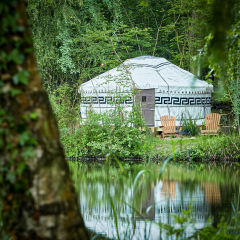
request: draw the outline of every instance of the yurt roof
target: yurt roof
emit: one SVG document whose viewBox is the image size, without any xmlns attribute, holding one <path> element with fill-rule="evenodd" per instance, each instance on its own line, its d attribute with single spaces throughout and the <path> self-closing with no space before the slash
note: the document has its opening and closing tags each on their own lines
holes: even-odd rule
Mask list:
<svg viewBox="0 0 240 240">
<path fill-rule="evenodd" d="M 127 60 L 121 65 L 106 72 L 86 82 L 81 85 L 79 91 L 89 92 L 100 91 L 113 91 L 117 90 L 123 91 L 127 91 L 127 89 L 134 87 L 138 89 L 149 89 L 154 88 L 160 90 L 167 91 L 170 89 L 177 92 L 186 91 L 190 91 L 213 92 L 213 86 L 205 81 L 200 80 L 196 78 L 193 74 L 175 65 L 168 61 L 164 58 L 149 56 L 141 56 Z"/>
</svg>

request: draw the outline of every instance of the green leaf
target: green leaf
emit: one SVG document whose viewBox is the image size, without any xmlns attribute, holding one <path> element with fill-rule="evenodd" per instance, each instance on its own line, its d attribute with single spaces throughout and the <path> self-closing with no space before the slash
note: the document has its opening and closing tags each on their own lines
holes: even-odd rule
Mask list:
<svg viewBox="0 0 240 240">
<path fill-rule="evenodd" d="M 14 173 L 9 171 L 7 174 L 6 179 L 10 181 L 12 183 L 14 183 L 15 179 L 15 174 Z"/>
<path fill-rule="evenodd" d="M 16 86 L 19 82 L 20 83 L 27 85 L 29 81 L 28 76 L 29 78 L 29 72 L 27 70 L 23 70 L 17 73 L 17 74 L 13 76 L 13 81 Z"/>
<path fill-rule="evenodd" d="M 29 158 L 33 158 L 35 156 L 33 150 L 33 148 L 32 147 L 28 147 L 24 152 L 21 153 L 23 154 L 21 154 L 24 159 L 24 160 L 28 160 Z"/>
<path fill-rule="evenodd" d="M 118 222 L 117 213 L 116 213 L 112 198 L 111 196 L 110 198 L 110 202 L 113 212 L 114 218 L 115 228 L 116 226 L 118 240 L 120 239 L 120 237 L 118 227 Z"/>
<path fill-rule="evenodd" d="M 20 177 L 21 176 L 23 171 L 24 171 L 25 167 L 25 166 L 24 162 L 19 162 L 21 163 L 18 163 L 17 169 L 17 173 Z"/>
<path fill-rule="evenodd" d="M 113 155 L 114 158 L 120 167 L 122 171 L 125 175 L 126 177 L 127 175 L 121 163 L 115 155 Z"/>
<path fill-rule="evenodd" d="M 12 152 L 12 158 L 15 159 L 18 153 L 18 149 L 14 149 Z"/>
<path fill-rule="evenodd" d="M 29 53 L 33 52 L 33 48 L 28 48 L 24 49 L 25 54 L 26 53 Z"/>
<path fill-rule="evenodd" d="M 8 61 L 13 61 L 17 64 L 22 64 L 23 60 L 24 60 L 24 56 L 23 55 L 19 53 L 18 49 L 15 48 L 7 57 L 8 59 Z"/>
<path fill-rule="evenodd" d="M 23 92 L 22 91 L 18 89 L 13 88 L 12 87 L 9 91 L 11 95 L 11 97 L 14 97 L 19 94 Z"/>
<path fill-rule="evenodd" d="M 30 113 L 30 117 L 32 120 L 36 120 L 38 116 L 38 113 L 34 112 L 32 113 Z"/>
<path fill-rule="evenodd" d="M 24 132 L 20 135 L 19 140 L 19 144 L 22 146 L 24 146 L 26 142 L 30 139 L 29 134 L 28 132 Z"/>
<path fill-rule="evenodd" d="M 145 0 L 141 0 L 140 5 L 141 6 L 146 6 L 147 7 L 148 6 L 148 2 Z"/>
</svg>

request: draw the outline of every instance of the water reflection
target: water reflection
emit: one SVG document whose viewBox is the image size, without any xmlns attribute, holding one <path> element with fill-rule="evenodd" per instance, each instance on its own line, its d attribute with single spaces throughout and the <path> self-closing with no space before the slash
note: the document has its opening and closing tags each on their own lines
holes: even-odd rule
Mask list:
<svg viewBox="0 0 240 240">
<path fill-rule="evenodd" d="M 172 215 L 181 216 L 184 210 L 188 210 L 190 205 L 192 208 L 191 217 L 195 220 L 194 224 L 187 227 L 185 233 L 185 238 L 190 236 L 194 233 L 194 228 L 202 229 L 211 215 L 213 225 L 217 224 L 224 213 L 231 213 L 231 204 L 233 204 L 235 197 L 239 205 L 238 186 L 230 183 L 222 184 L 214 182 L 206 182 L 192 179 L 184 180 L 173 180 L 168 177 L 161 180 L 157 180 L 152 173 L 143 176 L 140 180 L 136 189 L 133 189 L 133 184 L 136 173 L 131 173 L 126 177 L 120 174 L 118 170 L 113 170 L 106 175 L 105 169 L 89 169 L 87 170 L 81 169 L 75 173 L 74 172 L 81 201 L 81 210 L 87 227 L 98 233 L 104 234 L 111 238 L 117 238 L 118 233 L 121 239 L 168 239 L 165 233 L 156 223 L 170 224 L 178 228 L 181 225 L 174 223 Z M 113 207 L 110 202 L 110 196 L 114 202 Z M 117 215 L 117 223 L 114 216 L 114 210 Z M 176 239 L 175 236 L 171 236 L 169 239 Z M 231 193 L 229 196 L 229 189 Z M 118 229 L 117 233 L 116 224 Z"/>
</svg>

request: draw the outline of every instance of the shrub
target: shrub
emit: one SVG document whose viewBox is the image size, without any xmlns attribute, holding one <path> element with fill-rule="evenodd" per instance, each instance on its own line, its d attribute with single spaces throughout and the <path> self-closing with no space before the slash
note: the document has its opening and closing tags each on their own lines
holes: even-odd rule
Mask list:
<svg viewBox="0 0 240 240">
<path fill-rule="evenodd" d="M 142 117 L 138 113 L 137 109 L 133 108 L 133 112 L 129 113 L 120 106 L 112 110 L 106 111 L 108 112 L 98 113 L 93 111 L 89 112 L 85 121 L 81 121 L 81 126 L 78 130 L 77 128 L 75 134 L 76 139 L 75 143 L 78 142 L 76 145 L 78 150 L 78 155 L 83 157 L 88 155 L 95 157 L 99 156 L 114 155 L 120 158 L 131 157 L 146 157 L 146 153 L 150 150 L 151 146 L 146 144 L 148 138 L 146 134 L 141 131 L 138 127 L 135 127 L 137 121 L 137 124 L 143 126 L 144 124 Z"/>
<path fill-rule="evenodd" d="M 217 136 L 215 137 L 209 138 L 209 136 L 203 136 L 200 141 L 199 141 L 193 146 L 189 149 L 189 153 L 190 159 L 195 160 L 200 160 L 204 161 L 208 160 L 219 161 L 224 161 L 239 160 L 240 158 L 240 140 L 239 136 L 235 135 L 230 136 L 222 135 L 221 136 Z"/>
<path fill-rule="evenodd" d="M 184 118 L 183 123 L 182 132 L 186 132 L 188 136 L 194 136 L 198 135 L 200 130 L 197 124 L 196 125 L 196 120 L 192 119 L 191 115 L 188 112 L 188 119 Z"/>
<path fill-rule="evenodd" d="M 116 105 L 113 109 L 102 113 L 95 112 L 89 107 L 87 116 L 84 120 L 80 118 L 80 104 L 73 105 L 72 101 L 73 97 L 73 89 L 66 84 L 60 87 L 54 92 L 49 93 L 52 106 L 58 122 L 61 142 L 65 150 L 67 157 L 104 157 L 107 155 L 114 155 L 119 158 L 136 157 L 147 158 L 150 153 L 155 141 L 153 137 L 149 136 L 148 131 L 142 132 L 138 127 L 146 127 L 139 107 L 134 105 L 132 111 L 127 113 L 121 105 Z"/>
</svg>

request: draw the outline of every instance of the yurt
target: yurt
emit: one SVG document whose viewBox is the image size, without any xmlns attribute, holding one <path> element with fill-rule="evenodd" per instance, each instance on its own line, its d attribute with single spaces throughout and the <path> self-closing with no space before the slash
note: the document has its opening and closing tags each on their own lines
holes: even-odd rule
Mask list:
<svg viewBox="0 0 240 240">
<path fill-rule="evenodd" d="M 161 126 L 160 117 L 166 115 L 175 116 L 177 125 L 182 123 L 183 119 L 188 119 L 190 115 L 191 118 L 196 120 L 198 125 L 202 124 L 207 114 L 211 113 L 211 94 L 213 91 L 213 86 L 205 81 L 197 79 L 193 74 L 175 65 L 163 58 L 150 56 L 141 56 L 127 60 L 117 67 L 98 76 L 84 83 L 79 87 L 79 91 L 81 98 L 81 112 L 82 118 L 86 118 L 89 107 L 98 112 L 106 111 L 115 107 L 114 102 L 122 105 L 127 111 L 131 111 L 135 100 L 140 102 L 143 115 L 149 127 L 156 127 Z"/>
</svg>

